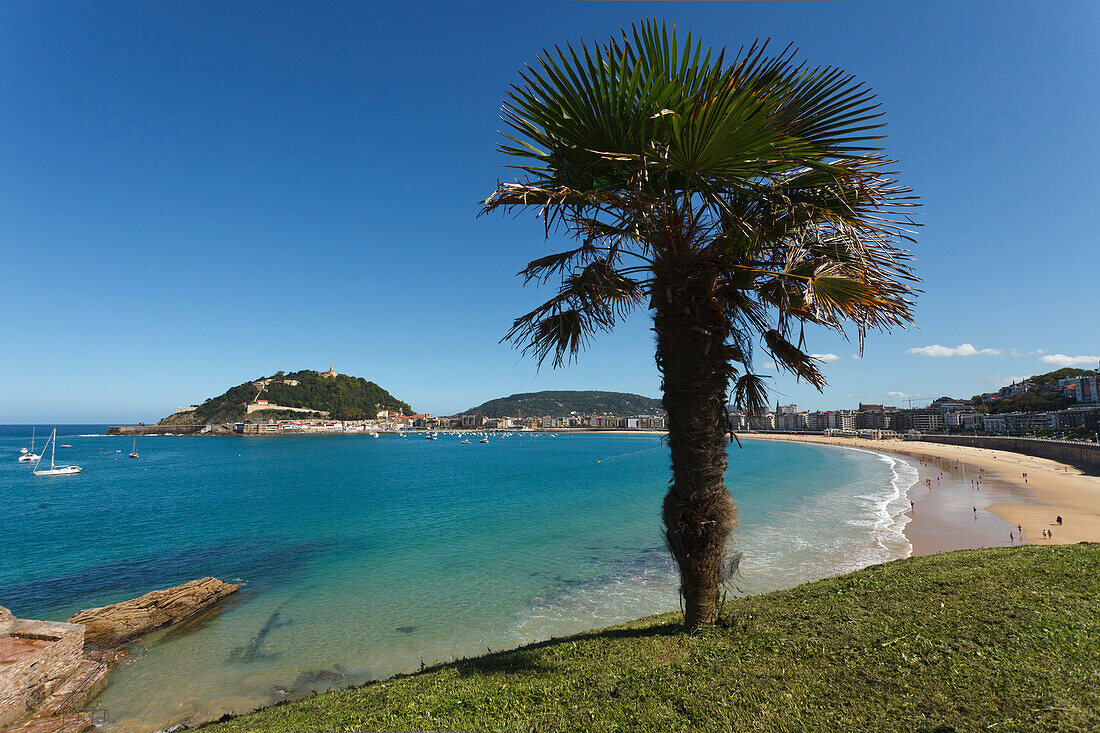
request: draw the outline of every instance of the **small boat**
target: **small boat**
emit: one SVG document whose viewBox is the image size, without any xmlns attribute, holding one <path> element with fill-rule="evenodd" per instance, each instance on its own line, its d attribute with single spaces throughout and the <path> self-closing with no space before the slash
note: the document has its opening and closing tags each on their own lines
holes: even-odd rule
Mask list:
<svg viewBox="0 0 1100 733">
<path fill-rule="evenodd" d="M 129 458 L 134 459 L 140 458 L 136 450 L 136 435 L 134 438 L 132 450 L 130 454 L 129 453 Z"/>
<path fill-rule="evenodd" d="M 489 441 L 488 437 L 486 436 L 479 440 L 479 444 L 480 443 L 486 444 L 490 442 Z"/>
<path fill-rule="evenodd" d="M 51 455 L 50 468 L 39 470 L 38 467 L 41 461 L 41 457 L 35 465 L 33 469 L 33 474 L 37 476 L 69 475 L 82 472 L 80 466 L 70 465 L 56 466 L 54 460 L 54 449 L 56 445 L 56 429 L 54 429 L 48 442 L 51 446 Z"/>
<path fill-rule="evenodd" d="M 16 459 L 20 462 L 36 462 L 42 457 L 34 452 L 35 432 L 35 428 L 32 426 L 32 440 L 30 449 L 24 448 L 20 448 L 21 455 Z"/>
<path fill-rule="evenodd" d="M 470 444 L 470 441 L 467 439 L 465 439 L 459 442 L 462 444 Z"/>
<path fill-rule="evenodd" d="M 437 436 L 432 434 L 428 434 L 425 436 L 427 440 L 437 440 Z"/>
<path fill-rule="evenodd" d="M 373 438 L 377 438 L 379 437 L 379 433 L 377 432 L 373 432 L 369 434 Z"/>
<path fill-rule="evenodd" d="M 60 444 L 59 447 L 66 448 L 72 448 L 72 445 L 68 444 Z"/>
</svg>

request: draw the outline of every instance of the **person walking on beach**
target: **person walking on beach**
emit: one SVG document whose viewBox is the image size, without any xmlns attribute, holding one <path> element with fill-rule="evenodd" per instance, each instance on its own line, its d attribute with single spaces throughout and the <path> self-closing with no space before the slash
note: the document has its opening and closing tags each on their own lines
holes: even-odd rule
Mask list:
<svg viewBox="0 0 1100 733">
<path fill-rule="evenodd" d="M 1014 545 L 1014 543 L 1015 537 L 1013 532 L 1010 532 L 1010 544 Z"/>
<path fill-rule="evenodd" d="M 1056 521 L 1057 525 L 1061 526 L 1063 522 L 1062 518 L 1060 515 L 1056 517 Z"/>
</svg>

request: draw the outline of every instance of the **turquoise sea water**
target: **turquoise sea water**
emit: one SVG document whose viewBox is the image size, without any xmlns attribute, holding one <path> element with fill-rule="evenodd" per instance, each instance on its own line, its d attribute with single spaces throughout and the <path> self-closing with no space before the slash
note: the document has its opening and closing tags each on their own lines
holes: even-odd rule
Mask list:
<svg viewBox="0 0 1100 733">
<path fill-rule="evenodd" d="M 59 428 L 59 462 L 80 463 L 85 471 L 78 476 L 34 477 L 16 458 L 30 428 L 0 427 L 0 508 L 0 532 L 5 549 L 0 569 L 0 602 L 21 617 L 63 619 L 78 609 L 111 603 L 206 575 L 245 582 L 217 614 L 144 638 L 139 661 L 115 670 L 101 699 L 114 730 L 155 730 L 171 722 L 251 709 L 287 695 L 414 670 L 419 666 L 679 608 L 675 569 L 662 544 L 658 512 L 668 481 L 668 452 L 658 435 L 518 434 L 464 445 L 456 435 L 429 442 L 419 435 L 229 438 L 139 437 L 140 460 L 127 459 L 132 439 L 102 436 L 102 425 Z M 745 554 L 737 587 L 744 592 L 763 592 L 909 554 L 903 533 L 905 491 L 917 478 L 909 465 L 865 451 L 747 440 L 742 450 L 733 445 L 727 483 L 742 513 L 733 544 Z"/>
</svg>

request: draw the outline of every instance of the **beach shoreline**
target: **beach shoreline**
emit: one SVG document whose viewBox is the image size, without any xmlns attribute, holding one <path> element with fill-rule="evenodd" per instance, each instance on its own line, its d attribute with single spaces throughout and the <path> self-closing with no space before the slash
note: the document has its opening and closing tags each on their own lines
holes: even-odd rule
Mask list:
<svg viewBox="0 0 1100 733">
<path fill-rule="evenodd" d="M 998 450 L 917 441 L 875 440 L 845 437 L 743 433 L 741 439 L 774 440 L 863 449 L 907 460 L 919 473 L 918 481 L 910 490 L 910 522 L 903 528 L 916 556 L 946 551 L 1018 544 L 1022 542 L 1038 544 L 1072 544 L 1084 541 L 1100 541 L 1100 478 L 1082 473 L 1079 469 L 1057 461 Z M 1042 530 L 1049 530 L 1054 536 L 1045 538 Z"/>
</svg>

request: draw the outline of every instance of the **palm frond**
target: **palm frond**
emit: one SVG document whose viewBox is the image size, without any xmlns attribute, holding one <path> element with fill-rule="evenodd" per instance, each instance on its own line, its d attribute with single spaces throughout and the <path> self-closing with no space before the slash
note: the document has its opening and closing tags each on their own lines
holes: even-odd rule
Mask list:
<svg viewBox="0 0 1100 733">
<path fill-rule="evenodd" d="M 735 385 L 733 403 L 735 408 L 753 416 L 763 414 L 768 408 L 768 392 L 762 376 L 750 373 L 746 373 L 738 378 Z"/>
<path fill-rule="evenodd" d="M 643 301 L 643 284 L 618 271 L 604 259 L 597 259 L 563 277 L 562 284 L 555 296 L 537 308 L 515 320 L 511 328 L 502 340 L 511 341 L 533 355 L 540 364 L 553 354 L 553 365 L 557 367 L 574 358 L 597 331 L 610 331 Z"/>
<path fill-rule="evenodd" d="M 523 344 L 523 354 L 533 354 L 537 363 L 541 364 L 552 354 L 554 367 L 562 366 L 566 360 L 575 359 L 580 350 L 586 347 L 593 334 L 605 326 L 591 315 L 578 309 L 556 310 L 537 317 L 532 313 L 517 319 L 505 339 L 518 341 Z"/>
<path fill-rule="evenodd" d="M 763 335 L 765 342 L 777 365 L 782 367 L 798 377 L 804 379 L 819 390 L 823 388 L 826 382 L 824 377 L 816 365 L 813 358 L 788 341 L 777 331 L 773 329 L 766 331 Z"/>
<path fill-rule="evenodd" d="M 524 284 L 528 284 L 533 280 L 543 281 L 555 275 L 560 275 L 576 266 L 578 262 L 584 262 L 599 255 L 599 249 L 590 242 L 586 242 L 575 249 L 551 254 L 531 261 L 519 274 L 524 277 Z"/>
</svg>

